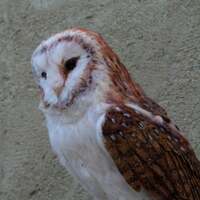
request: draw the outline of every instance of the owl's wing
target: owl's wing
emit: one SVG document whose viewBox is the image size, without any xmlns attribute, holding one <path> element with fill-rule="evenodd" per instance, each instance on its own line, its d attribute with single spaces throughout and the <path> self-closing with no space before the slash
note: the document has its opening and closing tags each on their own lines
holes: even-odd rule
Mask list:
<svg viewBox="0 0 200 200">
<path fill-rule="evenodd" d="M 194 152 L 185 138 L 178 132 L 173 132 L 167 124 L 163 125 L 156 124 L 146 117 L 129 107 L 123 106 L 121 107 L 113 108 L 107 111 L 102 129 L 103 141 L 106 149 L 109 153 L 120 172 L 131 187 L 137 191 L 143 188 L 153 197 L 157 200 L 200 200 L 200 163 L 197 159 Z"/>
</svg>

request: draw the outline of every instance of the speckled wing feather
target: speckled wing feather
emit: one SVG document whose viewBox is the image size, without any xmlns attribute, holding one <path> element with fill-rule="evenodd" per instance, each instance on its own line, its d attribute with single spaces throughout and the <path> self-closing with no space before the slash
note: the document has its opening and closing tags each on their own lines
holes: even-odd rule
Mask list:
<svg viewBox="0 0 200 200">
<path fill-rule="evenodd" d="M 112 108 L 107 112 L 105 121 L 103 127 L 103 135 L 105 147 L 113 159 L 120 172 L 131 187 L 137 191 L 139 191 L 143 188 L 156 200 L 200 200 L 200 163 L 197 159 L 194 152 L 187 141 L 179 132 L 175 132 L 165 123 L 162 125 L 157 124 L 141 114 L 126 106 L 116 108 Z"/>
</svg>

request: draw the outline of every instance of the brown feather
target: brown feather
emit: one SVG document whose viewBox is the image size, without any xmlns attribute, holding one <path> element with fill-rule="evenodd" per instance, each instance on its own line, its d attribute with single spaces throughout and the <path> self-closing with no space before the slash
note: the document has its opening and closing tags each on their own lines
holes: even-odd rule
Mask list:
<svg viewBox="0 0 200 200">
<path fill-rule="evenodd" d="M 112 108 L 108 111 L 105 122 L 103 126 L 103 134 L 105 146 L 113 159 L 120 172 L 131 187 L 137 191 L 140 191 L 142 187 L 152 195 L 153 199 L 160 200 L 196 200 L 200 199 L 200 164 L 189 144 L 183 136 L 179 133 L 175 132 L 165 124 L 162 126 L 155 123 L 149 119 L 130 108 L 124 106 L 119 109 Z"/>
</svg>

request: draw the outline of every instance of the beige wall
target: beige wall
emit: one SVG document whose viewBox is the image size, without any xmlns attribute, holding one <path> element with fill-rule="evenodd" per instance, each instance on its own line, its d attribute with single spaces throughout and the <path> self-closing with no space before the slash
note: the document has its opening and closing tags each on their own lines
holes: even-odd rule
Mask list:
<svg viewBox="0 0 200 200">
<path fill-rule="evenodd" d="M 120 56 L 135 78 L 144 88 L 147 93 L 167 109 L 170 115 L 187 134 L 195 149 L 200 154 L 200 49 L 200 4 L 199 0 L 108 0 L 0 0 L 0 7 L 0 124 L 0 200 L 25 200 L 29 199 L 38 200 L 89 200 L 89 196 L 80 187 L 62 168 L 54 157 L 50 149 L 46 130 L 43 123 L 43 118 L 37 108 L 38 101 L 37 96 L 37 90 L 31 76 L 30 56 L 39 42 L 52 34 L 73 26 L 78 26 L 90 28 L 101 33 Z"/>
</svg>

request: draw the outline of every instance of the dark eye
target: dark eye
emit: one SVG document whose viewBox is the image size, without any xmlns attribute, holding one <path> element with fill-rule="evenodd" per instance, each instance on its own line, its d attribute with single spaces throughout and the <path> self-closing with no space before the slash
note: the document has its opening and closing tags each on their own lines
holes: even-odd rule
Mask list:
<svg viewBox="0 0 200 200">
<path fill-rule="evenodd" d="M 42 78 L 46 79 L 47 77 L 47 73 L 46 72 L 42 72 L 41 75 Z"/>
<path fill-rule="evenodd" d="M 64 66 L 65 69 L 69 71 L 73 70 L 76 66 L 77 62 L 79 58 L 80 57 L 75 57 L 71 58 L 69 60 L 65 61 Z"/>
</svg>

